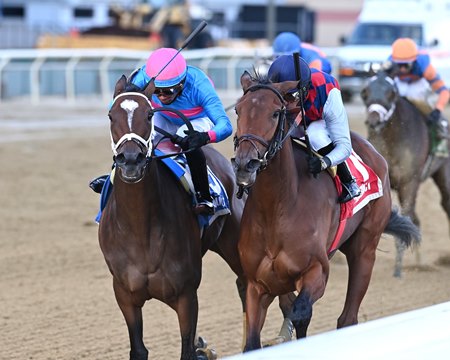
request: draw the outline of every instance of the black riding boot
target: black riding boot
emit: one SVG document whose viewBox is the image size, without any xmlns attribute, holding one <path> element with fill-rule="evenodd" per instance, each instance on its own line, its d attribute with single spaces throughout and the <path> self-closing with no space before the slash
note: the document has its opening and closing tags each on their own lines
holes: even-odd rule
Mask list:
<svg viewBox="0 0 450 360">
<path fill-rule="evenodd" d="M 108 175 L 102 175 L 90 181 L 89 186 L 93 191 L 100 194 L 108 177 Z"/>
<path fill-rule="evenodd" d="M 338 200 L 339 203 L 345 203 L 360 195 L 361 191 L 356 182 L 355 178 L 351 174 L 345 161 L 337 166 L 337 173 L 341 181 L 342 187 L 342 193 Z"/>
<path fill-rule="evenodd" d="M 442 157 L 446 158 L 449 156 L 448 147 L 448 120 L 441 115 L 439 121 L 435 124 L 436 138 L 437 143 L 434 150 L 434 154 L 438 157 Z"/>
<path fill-rule="evenodd" d="M 186 158 L 191 171 L 191 175 L 194 186 L 196 193 L 197 200 L 197 204 L 194 208 L 194 212 L 197 214 L 210 215 L 214 215 L 214 206 L 212 202 L 213 201 L 209 190 L 209 186 L 207 169 L 206 164 L 206 159 L 202 149 L 200 148 L 186 154 Z"/>
<path fill-rule="evenodd" d="M 337 174 L 341 180 L 342 188 L 342 193 L 338 200 L 339 203 L 345 203 L 358 196 L 362 193 L 360 190 L 347 165 L 345 161 L 337 166 Z M 330 144 L 318 150 L 318 153 L 323 156 L 325 156 L 333 150 L 334 146 L 333 144 Z"/>
</svg>

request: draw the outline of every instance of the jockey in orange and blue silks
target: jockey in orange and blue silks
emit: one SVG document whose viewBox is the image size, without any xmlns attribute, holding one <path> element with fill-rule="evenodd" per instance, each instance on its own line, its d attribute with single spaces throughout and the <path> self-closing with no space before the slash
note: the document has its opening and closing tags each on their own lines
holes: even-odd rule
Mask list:
<svg viewBox="0 0 450 360">
<path fill-rule="evenodd" d="M 414 41 L 409 38 L 398 38 L 392 45 L 392 53 L 389 58 L 393 65 L 392 69 L 395 75 L 394 79 L 400 96 L 403 96 L 411 100 L 428 103 L 430 100 L 430 92 L 432 91 L 438 96 L 437 100 L 433 105 L 433 109 L 428 115 L 428 119 L 430 124 L 436 127 L 439 140 L 441 140 L 437 147 L 435 154 L 439 156 L 448 157 L 447 141 L 448 133 L 448 122 L 442 113 L 450 98 L 450 92 L 446 85 L 431 63 L 430 56 L 424 51 L 420 51 Z"/>
<path fill-rule="evenodd" d="M 351 154 L 352 149 L 348 119 L 337 80 L 331 75 L 316 69 L 311 69 L 304 60 L 300 57 L 301 88 L 306 88 L 308 93 L 304 95 L 303 103 L 309 140 L 312 148 L 324 156 L 320 159 L 312 156 L 309 160 L 309 169 L 311 173 L 315 174 L 337 164 L 337 170 L 345 191 L 338 200 L 342 203 L 346 202 L 360 195 L 360 191 L 345 162 Z M 297 81 L 294 59 L 293 55 L 282 55 L 275 60 L 269 68 L 268 75 L 272 82 Z M 298 106 L 299 100 L 297 87 L 284 96 L 287 103 L 287 110 L 296 114 L 297 118 L 301 117 L 301 112 Z"/>
<path fill-rule="evenodd" d="M 282 32 L 275 38 L 272 46 L 274 58 L 276 58 L 282 55 L 289 55 L 298 52 L 303 59 L 307 62 L 310 68 L 314 68 L 325 72 L 331 74 L 332 69 L 330 61 L 327 58 L 325 53 L 320 49 L 318 47 L 308 43 L 302 42 L 300 38 L 295 34 L 291 32 Z"/>
</svg>

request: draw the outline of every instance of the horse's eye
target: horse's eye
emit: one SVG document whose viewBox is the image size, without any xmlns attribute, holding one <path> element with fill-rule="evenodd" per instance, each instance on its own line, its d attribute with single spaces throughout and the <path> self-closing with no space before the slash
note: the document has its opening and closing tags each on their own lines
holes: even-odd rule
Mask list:
<svg viewBox="0 0 450 360">
<path fill-rule="evenodd" d="M 395 101 L 396 96 L 396 92 L 394 91 L 390 91 L 389 94 L 388 98 L 391 103 Z"/>
<path fill-rule="evenodd" d="M 273 116 L 274 119 L 277 119 L 279 117 L 280 113 L 280 111 L 278 110 L 274 112 L 272 116 Z"/>
</svg>

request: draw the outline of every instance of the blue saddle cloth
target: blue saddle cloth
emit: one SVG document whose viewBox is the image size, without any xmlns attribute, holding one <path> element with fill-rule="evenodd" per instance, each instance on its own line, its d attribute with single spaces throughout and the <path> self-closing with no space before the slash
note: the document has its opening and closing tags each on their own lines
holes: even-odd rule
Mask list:
<svg viewBox="0 0 450 360">
<path fill-rule="evenodd" d="M 208 173 L 210 193 L 212 197 L 215 210 L 214 215 L 198 215 L 199 224 L 201 228 L 205 228 L 214 222 L 219 216 L 231 214 L 228 197 L 223 185 L 209 167 L 207 167 Z M 196 202 L 194 190 L 187 165 L 187 161 L 184 155 L 178 155 L 172 159 L 172 157 L 161 159 L 162 162 L 171 170 L 173 175 L 180 181 L 180 185 L 191 195 L 192 206 Z M 100 209 L 95 219 L 98 224 L 100 221 L 103 209 L 104 209 L 112 191 L 113 186 L 109 175 L 102 189 L 100 197 Z M 158 156 L 165 154 L 156 148 L 155 153 Z"/>
</svg>

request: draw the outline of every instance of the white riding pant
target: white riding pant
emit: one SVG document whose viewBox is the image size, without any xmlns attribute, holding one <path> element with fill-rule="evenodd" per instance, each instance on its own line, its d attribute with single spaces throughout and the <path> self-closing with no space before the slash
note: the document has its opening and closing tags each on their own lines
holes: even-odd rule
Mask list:
<svg viewBox="0 0 450 360">
<path fill-rule="evenodd" d="M 184 131 L 189 128 L 184 124 L 180 126 L 172 122 L 163 116 L 162 116 L 160 112 L 156 112 L 153 116 L 152 120 L 154 125 L 166 131 L 171 134 L 175 134 L 181 137 L 187 136 Z M 190 121 L 194 129 L 201 132 L 206 132 L 210 130 L 214 127 L 214 123 L 207 117 L 204 117 L 191 120 Z M 157 142 L 164 136 L 156 131 L 153 136 L 153 140 Z"/>
<path fill-rule="evenodd" d="M 313 150 L 317 151 L 322 148 L 332 143 L 332 141 L 327 130 L 325 120 L 318 120 L 310 123 L 307 129 L 308 137 L 309 137 L 309 141 Z"/>
<path fill-rule="evenodd" d="M 432 98 L 435 96 L 428 82 L 424 77 L 414 82 L 410 83 L 405 82 L 399 80 L 397 76 L 395 79 L 394 79 L 400 96 L 402 96 L 412 100 L 413 101 L 424 101 L 429 104 L 434 109 L 433 103 L 434 104 L 436 100 Z"/>
</svg>

